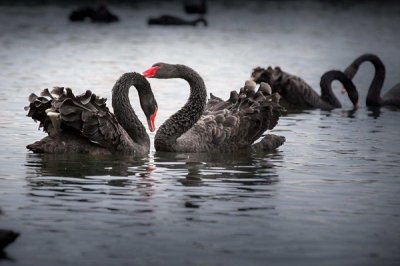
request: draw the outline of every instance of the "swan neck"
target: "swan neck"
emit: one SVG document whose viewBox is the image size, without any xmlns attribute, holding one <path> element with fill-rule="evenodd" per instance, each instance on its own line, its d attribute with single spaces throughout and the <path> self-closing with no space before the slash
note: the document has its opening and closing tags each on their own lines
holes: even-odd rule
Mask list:
<svg viewBox="0 0 400 266">
<path fill-rule="evenodd" d="M 369 88 L 367 95 L 366 104 L 370 106 L 379 106 L 379 103 L 381 100 L 380 96 L 384 81 L 385 77 L 385 67 L 383 63 L 380 58 L 375 55 L 371 54 L 365 54 L 354 60 L 354 62 L 348 67 L 353 69 L 352 71 L 353 75 L 348 77 L 352 79 L 357 72 L 361 64 L 365 62 L 371 62 L 374 67 L 375 71 L 374 76 Z"/>
<path fill-rule="evenodd" d="M 324 92 L 323 95 L 329 95 L 329 99 L 323 99 L 329 101 L 333 108 L 340 108 L 341 106 L 340 102 L 334 94 L 332 88 L 332 81 L 336 80 L 340 81 L 345 89 L 354 107 L 358 106 L 358 93 L 354 85 L 351 80 L 344 73 L 340 71 L 333 70 L 325 73 L 321 78 L 321 84 L 320 82 L 321 90 Z"/>
<path fill-rule="evenodd" d="M 320 84 L 321 90 L 321 99 L 327 103 L 330 107 L 331 108 L 338 108 L 342 107 L 340 102 L 335 95 L 332 89 L 332 83 L 336 78 L 334 74 L 333 76 L 332 71 L 324 74 L 321 78 Z"/>
<path fill-rule="evenodd" d="M 112 104 L 114 111 L 114 113 L 118 121 L 135 143 L 138 143 L 148 148 L 150 144 L 150 140 L 145 128 L 137 116 L 130 102 L 129 97 L 129 90 L 131 86 L 134 86 L 137 90 L 140 98 L 145 92 L 146 88 L 141 80 L 136 76 L 139 74 L 133 73 L 126 73 L 117 81 L 113 88 L 112 93 Z"/>
<path fill-rule="evenodd" d="M 174 151 L 176 145 L 176 141 L 179 137 L 190 129 L 198 121 L 202 114 L 206 105 L 207 93 L 205 83 L 199 74 L 189 67 L 182 65 L 176 65 L 177 74 L 176 78 L 181 78 L 187 81 L 190 87 L 190 95 L 185 105 L 168 119 L 159 129 L 155 137 L 155 148 L 159 151 Z"/>
</svg>

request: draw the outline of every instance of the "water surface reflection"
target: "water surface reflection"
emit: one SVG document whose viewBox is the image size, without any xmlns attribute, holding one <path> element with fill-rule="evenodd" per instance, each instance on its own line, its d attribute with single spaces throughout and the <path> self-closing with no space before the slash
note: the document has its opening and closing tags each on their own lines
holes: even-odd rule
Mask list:
<svg viewBox="0 0 400 266">
<path fill-rule="evenodd" d="M 98 157 L 86 155 L 28 154 L 26 158 L 27 179 L 32 188 L 41 189 L 53 187 L 78 186 L 76 187 L 102 184 L 114 187 L 129 187 L 141 180 L 158 178 L 180 182 L 183 186 L 208 186 L 218 183 L 229 183 L 249 186 L 263 184 L 271 184 L 278 181 L 275 165 L 281 163 L 283 158 L 282 154 L 276 153 L 268 154 L 256 153 L 252 154 L 246 153 L 227 154 L 207 153 L 194 154 L 188 153 L 170 153 L 156 152 L 153 158 L 136 158 L 124 156 L 104 156 Z"/>
<path fill-rule="evenodd" d="M 156 152 L 153 158 L 145 158 L 141 159 L 124 157 L 94 157 L 83 155 L 70 156 L 52 155 L 37 155 L 29 154 L 26 159 L 28 190 L 29 195 L 42 204 L 49 207 L 69 211 L 95 210 L 100 212 L 112 210 L 124 213 L 129 212 L 154 212 L 159 208 L 167 207 L 171 203 L 181 202 L 173 211 L 177 211 L 181 208 L 198 208 L 204 205 L 217 204 L 225 202 L 234 209 L 228 208 L 225 213 L 262 209 L 267 208 L 263 202 L 257 202 L 256 199 L 271 197 L 273 189 L 267 188 L 279 181 L 276 169 L 284 158 L 280 153 L 268 154 L 204 154 L 164 153 Z M 126 202 L 147 202 L 146 208 L 140 204 L 133 205 Z M 164 202 L 159 199 L 172 197 L 170 201 Z M 206 191 L 201 187 L 207 187 Z"/>
</svg>

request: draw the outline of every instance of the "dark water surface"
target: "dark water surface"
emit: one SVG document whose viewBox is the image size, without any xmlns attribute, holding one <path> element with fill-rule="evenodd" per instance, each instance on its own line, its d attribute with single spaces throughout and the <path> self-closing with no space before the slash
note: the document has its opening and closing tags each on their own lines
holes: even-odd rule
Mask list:
<svg viewBox="0 0 400 266">
<path fill-rule="evenodd" d="M 0 260 L 3 265 L 400 265 L 400 111 L 386 109 L 372 110 L 365 107 L 364 100 L 373 72 L 371 65 L 362 66 L 354 81 L 359 87 L 362 101 L 361 108 L 352 114 L 350 102 L 335 83 L 336 92 L 344 108 L 328 111 L 313 110 L 284 116 L 272 133 L 286 136 L 287 142 L 274 154 L 172 154 L 155 152 L 154 146 L 147 158 L 71 156 L 31 154 L 25 149 L 26 145 L 45 136 L 23 110 L 30 92 L 53 86 L 69 86 L 79 92 L 90 89 L 110 100 L 112 85 L 122 73 L 130 71 L 140 72 L 159 61 L 187 64 L 197 70 L 205 79 L 209 92 L 227 99 L 230 90 L 241 88 L 254 66 L 280 65 L 284 70 L 302 77 L 319 92 L 319 77 L 328 69 L 342 69 L 361 53 L 370 52 L 378 54 L 386 64 L 387 74 L 383 92 L 400 81 L 400 6 L 387 1 L 383 4 L 366 2 L 349 6 L 304 2 L 252 2 L 242 7 L 238 1 L 228 6 L 220 4 L 210 5 L 209 28 L 171 28 L 149 27 L 144 23 L 148 17 L 163 13 L 182 14 L 179 5 L 169 6 L 165 3 L 130 6 L 111 6 L 112 10 L 120 16 L 121 22 L 112 25 L 72 24 L 67 21 L 68 7 L 0 7 L 0 209 L 0 228 L 16 230 L 22 234 L 6 251 L 11 260 Z M 150 80 L 160 109 L 156 122 L 159 127 L 188 97 L 188 85 L 180 80 Z M 131 95 L 134 106 L 138 106 L 137 95 L 134 91 Z"/>
</svg>

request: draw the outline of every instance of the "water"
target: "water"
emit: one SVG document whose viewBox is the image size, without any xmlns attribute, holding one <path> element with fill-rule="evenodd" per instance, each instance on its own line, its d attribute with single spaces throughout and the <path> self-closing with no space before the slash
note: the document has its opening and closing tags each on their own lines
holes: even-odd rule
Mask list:
<svg viewBox="0 0 400 266">
<path fill-rule="evenodd" d="M 264 265 L 398 265 L 400 261 L 400 180 L 399 111 L 385 109 L 369 110 L 362 101 L 361 109 L 352 114 L 350 101 L 338 92 L 341 85 L 335 84 L 336 92 L 344 107 L 331 111 L 312 110 L 284 116 L 272 132 L 286 137 L 287 141 L 277 152 L 270 154 L 172 154 L 155 152 L 153 145 L 147 158 L 36 155 L 28 152 L 24 146 L 44 136 L 23 109 L 31 92 L 58 85 L 71 87 L 80 93 L 89 88 L 110 100 L 112 85 L 121 74 L 128 71 L 140 72 L 159 61 L 188 64 L 204 77 L 210 93 L 226 98 L 229 90 L 241 88 L 254 66 L 280 65 L 284 70 L 302 77 L 319 92 L 319 77 L 328 69 L 342 69 L 359 54 L 369 52 L 378 54 L 386 64 L 387 74 L 384 91 L 399 81 L 400 6 L 389 2 L 384 5 L 372 2 L 351 5 L 310 2 L 252 2 L 244 6 L 239 1 L 227 5 L 218 3 L 210 7 L 209 28 L 172 28 L 146 27 L 145 22 L 148 17 L 162 13 L 181 14 L 179 5 L 156 4 L 152 3 L 110 7 L 122 18 L 120 23 L 109 25 L 71 24 L 65 19 L 71 7 L 0 7 L 0 83 L 2 87 L 0 91 L 0 206 L 3 213 L 0 217 L 0 228 L 12 229 L 21 233 L 17 241 L 6 249 L 9 260 L 1 260 L 2 265 Z M 183 103 L 188 95 L 187 84 L 180 80 L 150 80 L 160 109 L 156 122 L 158 126 Z M 360 87 L 360 96 L 363 100 L 374 70 L 367 63 L 353 81 Z M 138 106 L 137 93 L 131 93 L 134 106 Z"/>
</svg>

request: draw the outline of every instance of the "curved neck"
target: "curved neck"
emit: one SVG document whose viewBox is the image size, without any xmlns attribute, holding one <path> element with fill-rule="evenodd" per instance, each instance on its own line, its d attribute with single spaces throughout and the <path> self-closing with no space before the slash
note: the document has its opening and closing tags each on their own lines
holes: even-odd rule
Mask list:
<svg viewBox="0 0 400 266">
<path fill-rule="evenodd" d="M 379 106 L 381 89 L 382 89 L 385 77 L 385 67 L 383 63 L 380 58 L 375 55 L 371 54 L 365 54 L 355 59 L 346 69 L 345 74 L 351 79 L 354 77 L 358 70 L 361 64 L 367 61 L 372 63 L 375 69 L 375 73 L 367 94 L 366 104 L 370 106 Z"/>
<path fill-rule="evenodd" d="M 190 93 L 189 98 L 185 105 L 177 112 L 170 117 L 158 130 L 155 137 L 155 147 L 157 151 L 174 151 L 176 139 L 189 130 L 200 118 L 205 108 L 207 96 L 206 87 L 202 78 L 195 70 L 183 65 L 175 65 L 177 75 L 174 77 L 184 79 L 189 83 L 190 89 Z"/>
<path fill-rule="evenodd" d="M 112 93 L 112 104 L 114 111 L 114 113 L 118 121 L 135 143 L 140 143 L 138 144 L 144 145 L 149 148 L 150 144 L 150 140 L 145 128 L 138 118 L 133 109 L 130 102 L 129 97 L 129 90 L 131 86 L 135 86 L 137 90 L 140 98 L 147 90 L 151 90 L 149 86 L 147 86 L 140 75 L 136 73 L 124 73 L 117 81 L 113 88 Z"/>
<path fill-rule="evenodd" d="M 321 78 L 320 84 L 321 90 L 321 98 L 326 102 L 330 104 L 331 108 L 341 108 L 341 103 L 334 94 L 331 86 L 333 81 L 336 80 L 340 81 L 346 90 L 351 101 L 356 108 L 358 101 L 358 93 L 353 83 L 344 73 L 340 71 L 333 70 L 325 73 Z"/>
</svg>

